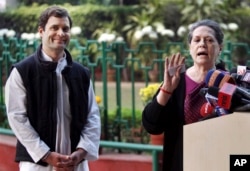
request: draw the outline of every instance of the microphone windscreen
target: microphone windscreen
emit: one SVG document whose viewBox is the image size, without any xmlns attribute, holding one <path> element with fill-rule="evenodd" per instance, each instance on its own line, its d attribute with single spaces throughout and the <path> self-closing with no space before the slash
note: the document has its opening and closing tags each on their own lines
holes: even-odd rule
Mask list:
<svg viewBox="0 0 250 171">
<path fill-rule="evenodd" d="M 206 95 L 208 88 L 201 88 L 199 92 L 199 96 L 200 95 L 203 97 Z"/>
<path fill-rule="evenodd" d="M 215 108 L 209 103 L 207 103 L 209 102 L 205 103 L 201 106 L 200 111 L 201 116 L 205 117 L 213 113 Z"/>
<path fill-rule="evenodd" d="M 244 75 L 242 76 L 241 81 L 248 83 L 250 83 L 250 71 L 248 71 L 250 70 L 246 71 Z"/>
<path fill-rule="evenodd" d="M 230 76 L 232 73 L 236 73 L 237 75 L 237 68 L 232 68 L 230 71 Z"/>
<path fill-rule="evenodd" d="M 207 93 L 215 97 L 218 97 L 219 88 L 217 87 L 209 87 L 207 92 L 209 92 Z"/>
<path fill-rule="evenodd" d="M 235 82 L 234 78 L 230 76 L 231 75 L 225 73 L 221 71 L 212 69 L 213 70 L 209 70 L 206 76 L 205 81 L 206 85 L 209 87 L 217 87 L 221 88 L 223 84 L 227 82 L 228 83 L 235 84 Z"/>
</svg>

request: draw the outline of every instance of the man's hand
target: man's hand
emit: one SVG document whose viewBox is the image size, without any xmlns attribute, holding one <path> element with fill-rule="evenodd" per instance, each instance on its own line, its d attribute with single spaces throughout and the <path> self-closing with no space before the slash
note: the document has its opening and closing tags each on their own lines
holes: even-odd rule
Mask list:
<svg viewBox="0 0 250 171">
<path fill-rule="evenodd" d="M 65 170 L 65 169 L 61 167 L 61 163 L 66 163 L 70 162 L 71 159 L 70 158 L 68 155 L 63 155 L 59 153 L 55 152 L 49 152 L 49 154 L 42 160 L 47 163 L 57 169 L 55 170 L 58 171 L 73 171 L 73 164 L 71 167 L 67 167 L 70 169 L 68 170 L 69 169 Z"/>
<path fill-rule="evenodd" d="M 87 153 L 84 149 L 81 149 L 79 148 L 70 155 L 66 156 L 66 158 L 61 158 L 62 160 L 57 162 L 56 166 L 56 168 L 57 166 L 56 171 L 73 171 L 75 166 L 76 166 L 81 162 L 83 161 Z"/>
</svg>

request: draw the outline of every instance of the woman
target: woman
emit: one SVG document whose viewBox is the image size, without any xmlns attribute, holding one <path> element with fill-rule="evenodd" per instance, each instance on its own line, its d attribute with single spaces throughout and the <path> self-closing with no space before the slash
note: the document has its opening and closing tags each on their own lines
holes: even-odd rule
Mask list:
<svg viewBox="0 0 250 171">
<path fill-rule="evenodd" d="M 206 102 L 205 98 L 199 95 L 199 90 L 205 86 L 205 79 L 207 72 L 211 69 L 215 68 L 216 61 L 222 49 L 223 37 L 223 33 L 219 26 L 219 24 L 214 21 L 205 19 L 197 22 L 193 24 L 188 35 L 188 41 L 190 53 L 193 60 L 193 65 L 184 72 L 182 67 L 185 62 L 185 58 L 178 54 L 173 55 L 165 60 L 164 80 L 161 87 L 154 97 L 151 103 L 148 104 L 143 111 L 142 118 L 143 125 L 149 134 L 159 134 L 164 133 L 165 137 L 164 136 L 163 166 L 162 171 L 183 171 L 183 125 L 195 122 L 202 118 L 200 111 L 201 106 Z M 171 74 L 169 70 L 175 71 Z M 174 70 L 169 68 L 176 68 Z"/>
</svg>

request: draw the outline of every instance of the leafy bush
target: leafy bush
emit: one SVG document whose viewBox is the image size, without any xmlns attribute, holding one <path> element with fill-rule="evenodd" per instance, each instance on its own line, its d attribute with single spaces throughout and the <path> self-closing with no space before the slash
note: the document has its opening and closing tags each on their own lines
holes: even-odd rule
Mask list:
<svg viewBox="0 0 250 171">
<path fill-rule="evenodd" d="M 128 125 L 126 126 L 131 127 L 134 125 L 130 124 L 133 122 L 132 109 L 124 108 L 122 108 L 121 111 L 122 119 L 127 121 Z M 108 114 L 108 124 L 113 124 L 118 117 L 117 115 L 117 111 L 115 110 L 111 111 L 109 111 Z M 141 117 L 142 111 L 137 109 L 136 111 L 135 109 L 135 120 L 136 126 L 134 127 L 140 127 L 141 125 Z"/>
</svg>

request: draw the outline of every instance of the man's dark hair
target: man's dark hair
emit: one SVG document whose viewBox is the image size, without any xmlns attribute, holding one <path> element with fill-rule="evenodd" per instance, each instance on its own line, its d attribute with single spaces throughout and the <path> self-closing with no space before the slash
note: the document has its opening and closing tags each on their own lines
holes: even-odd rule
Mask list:
<svg viewBox="0 0 250 171">
<path fill-rule="evenodd" d="M 72 26 L 72 20 L 66 9 L 62 8 L 58 6 L 52 6 L 46 9 L 46 10 L 42 12 L 39 18 L 38 26 L 43 28 L 44 29 L 45 29 L 45 25 L 47 24 L 48 19 L 52 16 L 60 18 L 67 17 L 68 17 L 70 25 L 70 29 Z"/>
<path fill-rule="evenodd" d="M 193 24 L 192 25 L 188 35 L 188 42 L 190 45 L 193 35 L 193 31 L 197 28 L 201 26 L 205 26 L 209 27 L 214 30 L 215 34 L 215 37 L 218 43 L 220 44 L 224 43 L 223 42 L 224 35 L 221 29 L 219 24 L 216 22 L 212 20 L 208 19 L 203 19 L 205 20 L 201 20 Z"/>
</svg>

